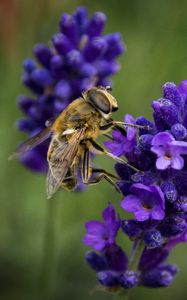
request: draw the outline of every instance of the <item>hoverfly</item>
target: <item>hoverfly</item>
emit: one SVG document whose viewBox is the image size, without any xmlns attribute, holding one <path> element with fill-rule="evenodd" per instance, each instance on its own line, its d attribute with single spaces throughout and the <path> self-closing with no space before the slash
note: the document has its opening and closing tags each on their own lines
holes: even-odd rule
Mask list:
<svg viewBox="0 0 187 300">
<path fill-rule="evenodd" d="M 97 183 L 104 178 L 118 189 L 114 179 L 118 179 L 118 177 L 100 168 L 91 168 L 90 153 L 95 152 L 99 154 L 105 154 L 117 161 L 128 165 L 137 172 L 138 170 L 122 159 L 105 150 L 96 140 L 98 136 L 106 134 L 108 130 L 114 127 L 119 130 L 126 130 L 118 125 L 126 125 L 138 127 L 141 126 L 115 121 L 112 118 L 112 113 L 118 109 L 118 105 L 116 100 L 110 93 L 111 87 L 98 87 L 93 87 L 82 93 L 82 97 L 75 100 L 70 104 L 66 108 L 56 119 L 54 122 L 46 122 L 46 128 L 41 131 L 21 145 L 8 159 L 14 159 L 18 158 L 26 152 L 30 150 L 52 136 L 47 155 L 48 165 L 48 170 L 46 186 L 47 193 L 47 197 L 51 198 L 56 191 L 61 187 L 68 190 L 74 190 L 77 185 L 77 175 L 79 166 L 81 166 L 81 176 L 84 184 L 92 184 Z"/>
</svg>

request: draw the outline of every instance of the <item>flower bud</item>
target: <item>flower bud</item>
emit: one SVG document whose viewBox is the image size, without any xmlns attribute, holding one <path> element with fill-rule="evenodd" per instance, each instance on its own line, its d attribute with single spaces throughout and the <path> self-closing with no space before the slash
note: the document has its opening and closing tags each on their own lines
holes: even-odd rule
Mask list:
<svg viewBox="0 0 187 300">
<path fill-rule="evenodd" d="M 105 270 L 107 267 L 107 265 L 105 259 L 100 255 L 95 252 L 91 251 L 89 251 L 85 254 L 85 258 L 87 262 L 90 266 L 91 268 L 97 272 Z"/>
<path fill-rule="evenodd" d="M 156 288 L 161 287 L 165 287 L 169 286 L 172 282 L 178 270 L 174 265 L 168 265 L 166 266 L 162 266 L 149 271 L 149 272 L 144 273 L 142 277 L 142 285 L 148 287 Z"/>
<path fill-rule="evenodd" d="M 187 131 L 185 127 L 181 124 L 179 123 L 174 124 L 171 128 L 171 132 L 176 139 L 177 140 L 181 140 L 185 139 L 185 138 L 187 135 Z"/>
<path fill-rule="evenodd" d="M 142 230 L 140 224 L 140 223 L 134 220 L 124 220 L 126 221 L 122 221 L 121 227 L 124 233 L 130 237 L 128 238 L 134 239 L 139 238 L 142 232 Z"/>
<path fill-rule="evenodd" d="M 147 249 L 153 249 L 161 246 L 163 242 L 161 233 L 157 230 L 155 229 L 151 229 L 153 230 L 146 231 L 144 234 L 144 241 Z"/>
<path fill-rule="evenodd" d="M 138 283 L 138 274 L 136 272 L 127 270 L 127 271 L 120 276 L 119 281 L 122 287 L 126 289 L 135 287 Z"/>
<path fill-rule="evenodd" d="M 176 85 L 172 82 L 168 82 L 163 85 L 163 98 L 164 98 L 168 99 L 180 109 L 183 105 L 183 100 L 180 94 Z"/>
<path fill-rule="evenodd" d="M 110 287 L 115 286 L 119 284 L 118 279 L 118 275 L 119 277 L 118 273 L 117 273 L 113 271 L 108 271 L 108 270 L 106 271 L 102 271 L 98 273 L 97 274 L 97 278 L 100 283 L 105 286 Z"/>
<path fill-rule="evenodd" d="M 42 44 L 38 44 L 33 48 L 33 52 L 37 59 L 43 66 L 48 68 L 49 67 L 49 63 L 52 56 L 52 52 L 51 51 L 46 45 Z"/>
<path fill-rule="evenodd" d="M 25 59 L 23 63 L 23 68 L 26 72 L 31 73 L 36 67 L 36 63 L 31 59 Z"/>
<path fill-rule="evenodd" d="M 176 215 L 177 216 L 172 216 L 167 218 L 160 224 L 159 229 L 161 233 L 164 237 L 172 237 L 181 233 L 186 229 L 186 222 L 183 218 Z"/>
<path fill-rule="evenodd" d="M 177 198 L 178 195 L 176 187 L 172 182 L 164 181 L 166 182 L 162 183 L 161 188 L 164 194 L 165 198 L 166 199 L 171 203 L 175 202 Z"/>
<path fill-rule="evenodd" d="M 145 135 L 141 135 L 139 138 L 139 145 L 142 150 L 150 150 L 152 142 L 153 136 L 154 135 L 148 134 L 143 134 Z"/>
<path fill-rule="evenodd" d="M 91 37 L 97 36 L 101 34 L 103 30 L 106 20 L 106 17 L 104 13 L 100 12 L 95 12 L 92 17 L 89 21 L 86 33 Z"/>
</svg>

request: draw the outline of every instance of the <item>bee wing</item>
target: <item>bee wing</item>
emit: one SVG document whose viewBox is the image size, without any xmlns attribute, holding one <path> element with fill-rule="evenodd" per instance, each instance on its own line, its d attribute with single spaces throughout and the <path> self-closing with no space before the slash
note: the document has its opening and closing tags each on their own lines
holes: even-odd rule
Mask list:
<svg viewBox="0 0 187 300">
<path fill-rule="evenodd" d="M 26 152 L 32 149 L 43 142 L 44 141 L 48 138 L 49 138 L 51 134 L 51 129 L 49 127 L 42 130 L 37 134 L 31 138 L 29 139 L 18 147 L 17 151 L 10 155 L 8 159 L 10 160 L 19 158 L 22 155 Z"/>
<path fill-rule="evenodd" d="M 49 168 L 47 176 L 47 188 L 46 186 L 47 193 L 47 197 L 48 199 L 52 197 L 53 195 L 59 188 L 64 180 L 69 168 L 70 168 L 77 153 L 80 142 L 80 140 L 84 137 L 84 133 L 85 129 L 80 129 L 75 131 L 75 132 L 69 139 L 64 141 L 64 142 L 59 140 L 54 137 L 50 149 L 51 147 L 51 153 L 49 148 L 49 157 L 48 161 L 49 165 Z M 55 146 L 52 146 L 54 142 Z"/>
</svg>

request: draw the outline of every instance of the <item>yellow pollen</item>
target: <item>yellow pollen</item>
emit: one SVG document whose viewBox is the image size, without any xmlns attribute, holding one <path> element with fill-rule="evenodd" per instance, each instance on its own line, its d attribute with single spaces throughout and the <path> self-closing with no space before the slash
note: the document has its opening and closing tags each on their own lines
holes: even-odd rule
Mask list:
<svg viewBox="0 0 187 300">
<path fill-rule="evenodd" d="M 169 160 L 171 160 L 172 157 L 168 155 L 166 155 L 165 154 L 164 159 Z"/>
</svg>

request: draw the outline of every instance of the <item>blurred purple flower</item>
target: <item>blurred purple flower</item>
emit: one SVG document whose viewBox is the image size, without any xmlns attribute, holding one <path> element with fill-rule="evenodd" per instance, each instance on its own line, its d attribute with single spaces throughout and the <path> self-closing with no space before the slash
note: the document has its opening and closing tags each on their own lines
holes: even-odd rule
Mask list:
<svg viewBox="0 0 187 300">
<path fill-rule="evenodd" d="M 86 8 L 82 7 L 78 7 L 72 15 L 64 13 L 60 19 L 59 26 L 59 32 L 53 35 L 50 47 L 40 42 L 32 49 L 37 62 L 30 58 L 25 60 L 23 64 L 23 73 L 22 80 L 24 85 L 31 91 L 32 95 L 28 96 L 20 96 L 18 103 L 19 107 L 25 115 L 24 119 L 18 120 L 17 125 L 18 129 L 24 132 L 30 137 L 38 132 L 45 127 L 46 120 L 56 118 L 64 109 L 67 105 L 80 96 L 83 91 L 93 86 L 100 85 L 106 86 L 111 84 L 109 77 L 119 70 L 119 66 L 115 59 L 124 52 L 125 48 L 119 33 L 115 33 L 104 35 L 102 34 L 106 20 L 106 16 L 101 12 L 96 12 L 89 18 Z M 31 151 L 26 153 L 21 159 L 24 165 L 34 171 L 41 172 L 46 172 L 48 167 L 46 158 L 49 141 L 46 141 Z"/>
</svg>

